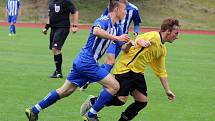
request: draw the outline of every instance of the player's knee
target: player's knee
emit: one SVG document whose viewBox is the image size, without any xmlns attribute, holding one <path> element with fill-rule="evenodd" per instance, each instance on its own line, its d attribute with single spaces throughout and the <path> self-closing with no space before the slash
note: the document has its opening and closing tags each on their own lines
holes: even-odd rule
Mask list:
<svg viewBox="0 0 215 121">
<path fill-rule="evenodd" d="M 118 91 L 120 87 L 119 83 L 116 81 L 117 82 L 114 82 L 108 87 L 108 91 L 109 89 L 112 94 L 116 94 Z"/>
<path fill-rule="evenodd" d="M 114 92 L 115 91 L 116 94 L 120 88 L 120 86 L 118 82 L 116 82 L 118 81 L 114 82 L 113 87 Z"/>
<path fill-rule="evenodd" d="M 75 90 L 75 88 L 64 89 L 62 86 L 61 88 L 57 89 L 57 91 L 60 97 L 63 98 L 68 96 L 72 94 Z"/>
<path fill-rule="evenodd" d="M 57 55 L 61 53 L 61 50 L 60 50 L 56 48 L 52 48 L 52 51 L 54 55 Z"/>
</svg>

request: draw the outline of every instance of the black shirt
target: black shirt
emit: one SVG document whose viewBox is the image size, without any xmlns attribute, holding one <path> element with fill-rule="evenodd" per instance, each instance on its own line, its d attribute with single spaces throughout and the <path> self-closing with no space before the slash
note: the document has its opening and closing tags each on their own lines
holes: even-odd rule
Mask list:
<svg viewBox="0 0 215 121">
<path fill-rule="evenodd" d="M 70 27 L 70 13 L 73 14 L 75 13 L 77 9 L 76 8 L 73 3 L 69 0 L 49 0 L 49 19 L 51 27 Z"/>
</svg>

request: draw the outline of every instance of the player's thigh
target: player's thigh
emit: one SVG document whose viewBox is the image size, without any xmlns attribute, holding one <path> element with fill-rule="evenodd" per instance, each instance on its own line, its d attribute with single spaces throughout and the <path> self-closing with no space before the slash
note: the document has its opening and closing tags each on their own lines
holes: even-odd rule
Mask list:
<svg viewBox="0 0 215 121">
<path fill-rule="evenodd" d="M 118 82 L 119 82 L 120 86 L 120 88 L 116 95 L 119 96 L 128 96 L 132 89 L 133 81 L 135 81 L 135 77 L 133 76 L 131 72 L 127 72 L 127 73 L 120 74 L 116 74 L 115 77 Z"/>
<path fill-rule="evenodd" d="M 114 75 L 108 74 L 107 76 L 102 79 L 103 80 L 98 81 L 98 83 L 102 84 L 104 86 L 109 89 L 113 88 L 114 89 L 119 89 L 119 84 L 117 80 L 112 76 Z"/>
<path fill-rule="evenodd" d="M 147 96 L 141 92 L 136 89 L 132 91 L 131 94 L 136 101 L 143 102 L 147 102 Z"/>
<path fill-rule="evenodd" d="M 136 100 L 142 102 L 146 102 L 147 100 L 147 87 L 144 75 L 140 74 L 136 74 L 136 81 L 134 82 L 133 89 L 131 93 L 132 95 L 135 99 Z"/>
</svg>

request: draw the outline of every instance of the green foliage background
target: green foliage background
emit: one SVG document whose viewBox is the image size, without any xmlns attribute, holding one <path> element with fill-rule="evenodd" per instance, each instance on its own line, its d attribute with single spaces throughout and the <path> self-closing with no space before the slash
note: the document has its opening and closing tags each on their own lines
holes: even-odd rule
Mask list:
<svg viewBox="0 0 215 121">
<path fill-rule="evenodd" d="M 192 29 L 211 30 L 215 30 L 215 23 L 214 25 L 215 17 L 215 0 L 128 0 L 139 8 L 143 21 L 141 25 L 147 27 L 158 27 L 163 19 L 169 17 L 173 17 L 177 18 L 181 21 L 183 29 Z M 20 21 L 41 22 L 45 22 L 47 15 L 47 0 L 22 0 L 22 14 L 19 18 Z M 80 11 L 80 23 L 92 23 L 97 17 L 101 15 L 102 12 L 105 8 L 107 6 L 108 0 L 72 0 Z M 6 20 L 6 17 L 4 15 L 5 0 L 0 0 L 0 20 Z"/>
</svg>

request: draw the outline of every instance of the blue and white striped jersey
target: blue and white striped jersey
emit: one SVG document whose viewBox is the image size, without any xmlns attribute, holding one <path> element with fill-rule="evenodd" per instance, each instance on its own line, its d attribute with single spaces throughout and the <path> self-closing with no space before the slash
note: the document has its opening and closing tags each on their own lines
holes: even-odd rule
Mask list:
<svg viewBox="0 0 215 121">
<path fill-rule="evenodd" d="M 14 16 L 18 15 L 18 11 L 21 5 L 21 1 L 19 0 L 7 0 L 7 6 L 6 4 L 7 14 L 10 16 Z"/>
<path fill-rule="evenodd" d="M 118 22 L 116 23 L 119 24 L 124 34 L 128 34 L 128 32 L 131 21 L 133 21 L 134 25 L 139 25 L 140 22 L 141 24 L 141 18 L 139 14 L 138 8 L 136 6 L 129 2 L 127 2 L 126 9 L 127 14 L 126 14 L 125 18 L 121 20 Z M 108 8 L 106 8 L 102 15 L 103 17 L 103 15 L 107 15 L 108 13 Z"/>
<path fill-rule="evenodd" d="M 115 40 L 110 40 L 103 38 L 101 38 L 93 34 L 93 28 L 97 26 L 108 32 L 109 34 L 118 36 L 122 35 L 122 33 L 121 29 L 117 24 L 113 25 L 112 24 L 111 19 L 109 15 L 105 16 L 106 15 L 102 16 L 95 21 L 93 26 L 90 32 L 90 34 L 88 38 L 88 40 L 85 46 L 81 51 L 82 57 L 86 55 L 86 56 L 90 56 L 89 55 L 94 58 L 94 60 L 98 61 L 104 54 L 112 41 L 114 41 Z"/>
</svg>

